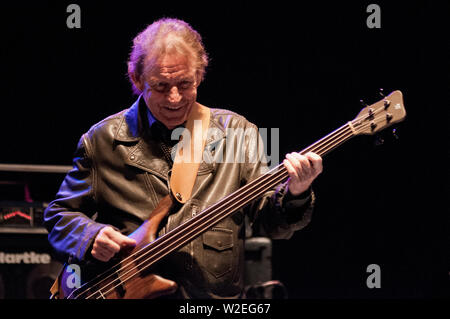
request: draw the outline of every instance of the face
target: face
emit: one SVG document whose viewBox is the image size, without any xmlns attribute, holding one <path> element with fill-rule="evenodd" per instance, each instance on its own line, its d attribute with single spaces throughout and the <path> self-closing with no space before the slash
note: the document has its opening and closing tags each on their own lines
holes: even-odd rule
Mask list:
<svg viewBox="0 0 450 319">
<path fill-rule="evenodd" d="M 154 116 L 168 128 L 172 129 L 185 122 L 190 111 L 193 105 L 196 101 L 198 84 L 196 75 L 195 68 L 191 66 L 189 59 L 184 55 L 174 53 L 166 55 L 158 61 L 150 73 L 143 76 L 143 81 L 139 83 L 142 88 L 144 100 Z"/>
</svg>

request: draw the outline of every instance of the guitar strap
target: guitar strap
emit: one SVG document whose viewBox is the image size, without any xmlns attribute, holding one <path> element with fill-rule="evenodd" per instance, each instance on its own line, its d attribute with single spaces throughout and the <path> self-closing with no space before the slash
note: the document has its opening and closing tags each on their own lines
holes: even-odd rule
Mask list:
<svg viewBox="0 0 450 319">
<path fill-rule="evenodd" d="M 210 109 L 196 102 L 193 106 L 186 123 L 186 128 L 183 133 L 178 144 L 170 178 L 170 187 L 172 194 L 178 202 L 182 204 L 186 203 L 190 198 L 200 164 L 203 158 L 203 152 L 206 141 L 210 118 Z"/>
</svg>

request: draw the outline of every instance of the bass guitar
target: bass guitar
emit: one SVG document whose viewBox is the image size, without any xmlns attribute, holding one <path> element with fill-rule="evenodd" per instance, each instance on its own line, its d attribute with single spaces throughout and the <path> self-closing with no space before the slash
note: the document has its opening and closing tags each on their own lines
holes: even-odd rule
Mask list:
<svg viewBox="0 0 450 319">
<path fill-rule="evenodd" d="M 69 287 L 68 282 L 73 273 L 64 268 L 57 281 L 58 291 L 56 298 L 79 299 L 133 299 L 154 298 L 173 293 L 177 288 L 177 284 L 150 271 L 152 266 L 169 254 L 185 245 L 222 220 L 228 217 L 280 183 L 286 181 L 289 174 L 282 163 L 265 174 L 252 181 L 201 212 L 184 223 L 156 239 L 157 230 L 160 223 L 174 204 L 174 199 L 169 195 L 163 198 L 150 216 L 130 237 L 136 240 L 137 246 L 131 251 L 121 255 L 118 261 L 82 284 L 78 287 Z M 311 151 L 322 156 L 353 137 L 359 135 L 372 135 L 396 123 L 404 120 L 406 113 L 403 103 L 403 97 L 401 91 L 395 91 L 377 102 L 362 109 L 355 118 L 301 151 L 301 155 Z"/>
</svg>

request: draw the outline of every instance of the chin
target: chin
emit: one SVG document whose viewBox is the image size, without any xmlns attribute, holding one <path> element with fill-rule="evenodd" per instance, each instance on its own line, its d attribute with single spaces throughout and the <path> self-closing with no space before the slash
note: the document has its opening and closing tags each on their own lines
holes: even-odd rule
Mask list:
<svg viewBox="0 0 450 319">
<path fill-rule="evenodd" d="M 170 120 L 165 122 L 164 124 L 170 129 L 172 129 L 182 124 L 187 120 L 185 119 L 181 119 L 179 120 Z"/>
<path fill-rule="evenodd" d="M 164 119 L 165 120 L 161 121 L 164 125 L 170 129 L 172 129 L 176 127 L 177 126 L 181 125 L 186 122 L 187 119 L 190 111 L 193 107 L 183 107 L 183 109 L 177 114 L 171 114 L 167 112 L 164 108 L 160 108 L 162 109 L 160 114 L 162 119 Z"/>
</svg>

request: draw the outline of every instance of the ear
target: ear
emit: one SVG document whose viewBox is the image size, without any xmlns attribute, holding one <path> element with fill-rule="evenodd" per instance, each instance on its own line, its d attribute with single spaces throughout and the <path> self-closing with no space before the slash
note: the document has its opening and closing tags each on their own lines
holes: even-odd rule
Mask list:
<svg viewBox="0 0 450 319">
<path fill-rule="evenodd" d="M 201 82 L 202 82 L 202 78 L 201 73 L 200 71 L 196 71 L 196 87 L 198 88 Z"/>
<path fill-rule="evenodd" d="M 138 90 L 142 92 L 144 88 L 143 82 L 139 79 L 141 78 L 137 78 L 135 73 L 131 73 L 130 76 L 131 79 L 133 83 L 136 87 Z"/>
</svg>

